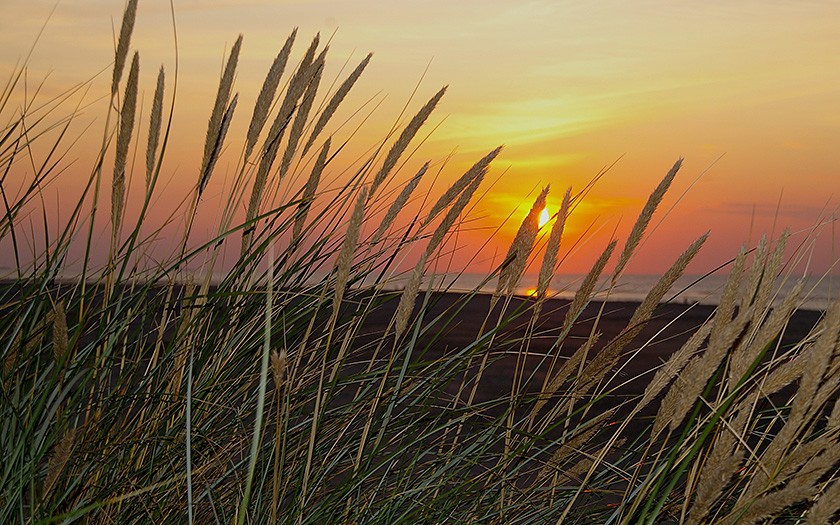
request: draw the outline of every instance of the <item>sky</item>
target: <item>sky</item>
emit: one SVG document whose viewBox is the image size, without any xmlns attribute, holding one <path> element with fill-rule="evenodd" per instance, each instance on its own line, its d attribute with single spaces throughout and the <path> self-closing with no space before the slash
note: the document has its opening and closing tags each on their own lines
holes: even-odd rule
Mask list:
<svg viewBox="0 0 840 525">
<path fill-rule="evenodd" d="M 248 117 L 268 66 L 292 29 L 299 28 L 293 59 L 299 58 L 316 31 L 331 42 L 325 79 L 339 78 L 371 51 L 373 61 L 344 104 L 346 119 L 356 107 L 371 115 L 353 138 L 359 156 L 388 132 L 405 106 L 411 115 L 444 84 L 450 88 L 420 135 L 427 138 L 395 177 L 405 182 L 427 159 L 442 170 L 437 185 L 423 190 L 439 193 L 474 162 L 500 144 L 506 146 L 490 173 L 485 195 L 472 211 L 474 219 L 459 238 L 468 254 L 482 247 L 472 266 L 482 271 L 496 265 L 540 188 L 550 183 L 549 210 L 555 213 L 567 186 L 578 192 L 605 167 L 611 167 L 579 204 L 568 222 L 562 273 L 584 273 L 612 236 L 623 241 L 650 192 L 678 158 L 685 158 L 683 168 L 652 223 L 653 229 L 628 271 L 635 273 L 660 273 L 698 236 L 709 230 L 711 237 L 689 271 L 702 274 L 733 258 L 742 244 L 753 246 L 762 235 L 774 236 L 789 227 L 792 249 L 802 247 L 799 270 L 839 273 L 840 233 L 837 228 L 840 176 L 840 1 L 766 0 L 673 2 L 664 0 L 617 1 L 445 1 L 405 2 L 266 0 L 174 0 L 180 62 L 174 136 L 165 168 L 168 183 L 159 208 L 176 209 L 198 166 L 207 121 L 226 54 L 240 32 L 244 38 L 235 90 L 240 93 L 240 120 Z M 81 122 L 101 130 L 110 75 L 115 27 L 119 27 L 124 2 L 99 0 L 4 0 L 0 6 L 0 69 L 5 76 L 28 51 L 43 23 L 50 18 L 29 62 L 28 81 L 33 87 L 44 78 L 43 96 L 55 95 L 92 78 Z M 174 71 L 173 21 L 168 0 L 141 0 L 132 45 L 141 56 L 141 95 L 149 105 L 158 67 Z M 80 128 L 79 150 L 95 151 L 102 134 Z M 70 167 L 56 186 L 63 195 L 72 194 L 80 179 Z M 209 207 L 224 194 L 224 174 L 208 192 Z M 223 158 L 217 170 L 233 169 L 236 157 Z M 80 153 L 77 167 L 91 162 Z M 70 207 L 69 196 L 55 207 Z"/>
</svg>

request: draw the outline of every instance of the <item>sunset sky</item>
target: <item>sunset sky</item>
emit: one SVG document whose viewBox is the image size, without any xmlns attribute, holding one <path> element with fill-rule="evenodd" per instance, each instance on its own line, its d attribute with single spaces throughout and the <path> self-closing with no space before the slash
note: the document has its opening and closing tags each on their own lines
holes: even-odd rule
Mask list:
<svg viewBox="0 0 840 525">
<path fill-rule="evenodd" d="M 489 174 L 494 186 L 474 210 L 476 231 L 465 233 L 460 241 L 476 248 L 510 212 L 514 214 L 476 264 L 486 268 L 497 262 L 541 186 L 551 184 L 550 211 L 555 212 L 567 186 L 579 191 L 602 168 L 617 161 L 577 209 L 569 224 L 568 247 L 590 226 L 588 237 L 564 262 L 563 273 L 584 273 L 612 234 L 623 240 L 650 192 L 679 157 L 685 157 L 684 167 L 653 223 L 657 227 L 630 268 L 633 273 L 660 273 L 695 237 L 711 229 L 710 241 L 689 271 L 702 274 L 734 256 L 741 244 L 790 226 L 797 247 L 815 226 L 819 231 L 809 270 L 824 273 L 840 255 L 840 230 L 830 221 L 840 213 L 840 2 L 797 0 L 616 1 L 430 1 L 420 2 L 233 0 L 175 0 L 180 66 L 174 137 L 166 165 L 167 194 L 185 194 L 199 163 L 207 121 L 226 54 L 239 33 L 245 35 L 235 89 L 240 95 L 239 126 L 245 126 L 268 66 L 292 29 L 299 27 L 293 60 L 298 59 L 316 31 L 331 42 L 325 81 L 344 76 L 369 52 L 375 53 L 370 66 L 343 105 L 343 121 L 366 102 L 364 114 L 379 105 L 354 139 L 354 160 L 385 136 L 408 100 L 411 115 L 444 84 L 449 90 L 419 136 L 434 131 L 396 176 L 401 183 L 428 159 L 438 166 L 452 153 L 433 192 L 438 193 L 475 161 L 501 143 L 506 147 Z M 124 4 L 119 0 L 66 0 L 58 4 L 30 60 L 28 83 L 34 87 L 48 74 L 42 95 L 55 95 L 100 73 L 84 100 L 90 103 L 77 129 L 87 150 L 95 150 L 101 137 L 114 43 Z M 141 0 L 132 45 L 141 55 L 141 92 L 147 113 L 158 67 L 174 72 L 174 48 L 169 1 Z M 54 5 L 52 0 L 4 0 L 0 6 L 0 69 L 7 78 L 17 60 L 24 57 Z M 237 153 L 231 153 L 217 167 L 218 186 L 208 193 L 210 202 L 223 196 L 225 169 L 233 169 Z M 73 168 L 58 186 L 73 191 Z M 178 206 L 163 195 L 160 208 Z M 82 122 L 92 123 L 93 133 L 83 133 Z M 346 137 L 358 118 L 339 132 Z M 80 167 L 91 161 L 79 155 Z"/>
</svg>

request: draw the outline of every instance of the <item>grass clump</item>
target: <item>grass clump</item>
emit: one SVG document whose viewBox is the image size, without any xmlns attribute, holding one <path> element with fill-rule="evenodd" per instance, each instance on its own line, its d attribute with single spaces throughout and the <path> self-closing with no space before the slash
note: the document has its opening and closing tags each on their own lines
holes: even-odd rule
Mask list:
<svg viewBox="0 0 840 525">
<path fill-rule="evenodd" d="M 617 333 L 603 329 L 607 304 L 592 302 L 619 241 L 607 244 L 570 303 L 548 301 L 565 221 L 583 195 L 567 191 L 546 241 L 536 221 L 549 189 L 541 192 L 494 276 L 500 280 L 496 294 L 446 296 L 435 292 L 428 271 L 462 223 L 500 147 L 478 160 L 434 204 L 406 218 L 406 207 L 430 166 L 426 163 L 400 188 L 394 176 L 401 159 L 445 92 L 442 88 L 421 107 L 389 147 L 383 140 L 348 178 L 334 178 L 345 138 L 331 132 L 330 122 L 372 58 L 367 55 L 332 93 L 323 93 L 321 82 L 328 50 L 315 37 L 292 72 L 286 74 L 297 32 L 288 37 L 269 70 L 241 145 L 226 134 L 238 108 L 234 79 L 243 39 L 240 35 L 228 56 L 209 121 L 203 155 L 186 207 L 177 250 L 151 265 L 145 256 L 165 232 L 146 223 L 165 164 L 171 117 L 165 115 L 166 75 L 159 69 L 149 122 L 142 196 L 131 190 L 133 148 L 137 148 L 139 53 L 134 52 L 126 82 L 122 82 L 138 2 L 129 1 L 121 24 L 102 144 L 81 197 L 58 231 L 51 230 L 42 196 L 59 175 L 74 145 L 67 137 L 76 109 L 52 122 L 28 115 L 34 99 L 15 109 L 10 102 L 20 88 L 23 68 L 13 72 L 0 98 L 3 217 L 0 221 L 0 243 L 16 260 L 14 274 L 0 286 L 0 358 L 3 367 L 0 412 L 0 520 L 4 523 L 100 522 L 133 523 L 828 523 L 837 518 L 840 451 L 840 300 L 827 310 L 806 338 L 781 344 L 802 288 L 773 308 L 773 289 L 782 277 L 785 239 L 737 257 L 720 306 L 651 377 L 641 395 L 618 399 L 625 365 L 653 342 L 640 340 L 668 292 L 707 239 L 704 235 L 689 245 Z M 222 154 L 238 147 L 242 150 L 215 235 L 196 241 L 190 234 L 206 188 Z M 607 297 L 635 252 L 656 209 L 681 166 L 677 161 L 644 207 L 607 282 Z M 535 301 L 513 296 L 518 282 L 540 242 L 547 243 Z M 105 158 L 113 160 L 111 220 L 106 226 L 95 219 Z M 450 343 L 459 316 L 477 304 L 483 310 L 468 340 Z M 43 216 L 44 244 L 28 256 L 27 222 Z M 481 394 L 494 384 L 488 373 L 505 362 L 510 374 L 499 396 Z M 100 229 L 110 232 L 107 262 L 94 266 Z M 406 276 L 396 268 L 413 253 L 421 254 Z M 553 341 L 547 353 L 534 353 L 531 346 L 544 337 Z M 84 253 L 80 272 L 71 270 L 74 253 Z M 46 143 L 47 159 L 35 163 L 34 154 Z M 139 214 L 126 211 L 130 198 L 141 203 Z M 572 333 L 585 322 L 589 327 L 581 340 Z M 402 279 L 403 289 L 391 292 L 394 278 Z M 231 264 L 221 263 L 230 251 L 238 255 Z"/>
</svg>

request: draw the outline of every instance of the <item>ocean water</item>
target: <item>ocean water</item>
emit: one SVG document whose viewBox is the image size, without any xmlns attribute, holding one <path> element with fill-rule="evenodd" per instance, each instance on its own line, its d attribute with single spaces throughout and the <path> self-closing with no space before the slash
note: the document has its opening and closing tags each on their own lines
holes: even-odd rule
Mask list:
<svg viewBox="0 0 840 525">
<path fill-rule="evenodd" d="M 718 305 L 727 279 L 727 275 L 681 276 L 665 296 L 665 301 Z M 641 301 L 655 285 L 660 277 L 655 275 L 626 275 L 621 278 L 615 287 L 610 290 L 608 279 L 602 279 L 596 287 L 596 299 L 619 301 Z M 815 310 L 824 310 L 840 296 L 840 276 L 831 276 L 821 277 L 812 276 L 804 278 L 804 285 L 799 308 Z M 466 274 L 454 274 L 433 275 L 433 288 L 461 292 L 477 291 L 483 293 L 493 293 L 498 282 L 495 278 L 488 280 L 487 275 L 464 273 Z M 571 299 L 583 281 L 585 275 L 556 275 L 552 280 L 549 290 L 550 297 Z M 790 277 L 786 279 L 780 279 L 774 291 L 774 303 L 778 304 L 792 292 L 799 278 Z M 537 276 L 525 275 L 516 290 L 515 294 L 527 296 L 535 293 Z M 391 281 L 390 286 L 401 289 L 403 282 L 398 279 Z M 425 286 L 429 284 L 427 279 Z"/>
</svg>

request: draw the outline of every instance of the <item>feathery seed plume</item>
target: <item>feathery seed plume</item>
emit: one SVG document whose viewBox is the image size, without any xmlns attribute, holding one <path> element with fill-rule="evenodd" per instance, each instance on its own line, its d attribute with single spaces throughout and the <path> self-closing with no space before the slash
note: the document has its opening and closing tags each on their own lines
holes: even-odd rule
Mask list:
<svg viewBox="0 0 840 525">
<path fill-rule="evenodd" d="M 746 311 L 736 319 L 722 325 L 717 325 L 717 317 L 720 313 L 719 309 L 714 321 L 708 345 L 705 352 L 691 360 L 684 368 L 678 379 L 669 389 L 665 395 L 656 415 L 653 426 L 652 435 L 656 435 L 667 426 L 672 430 L 678 426 L 695 404 L 711 376 L 718 367 L 735 341 L 749 321 Z"/>
<path fill-rule="evenodd" d="M 732 424 L 721 426 L 722 430 L 712 448 L 708 458 L 699 474 L 699 478 L 693 490 L 695 495 L 690 508 L 688 524 L 693 525 L 699 524 L 708 513 L 737 470 L 741 465 L 745 456 L 745 450 L 734 450 L 736 444 L 748 421 L 749 410 L 742 410 L 733 416 Z"/>
<path fill-rule="evenodd" d="M 419 288 L 426 262 L 431 255 L 441 243 L 449 230 L 468 203 L 483 180 L 484 172 L 480 172 L 463 192 L 432 235 L 426 248 L 415 268 L 401 296 L 399 304 L 395 313 L 395 329 L 397 338 L 402 334 L 407 325 Z"/>
<path fill-rule="evenodd" d="M 270 108 L 290 54 L 297 32 L 296 27 L 287 39 L 284 45 L 274 60 L 268 72 L 256 101 L 247 135 L 245 157 L 249 157 L 266 122 Z"/>
<path fill-rule="evenodd" d="M 320 35 L 316 34 L 292 77 L 287 88 L 279 109 L 273 121 L 263 146 L 263 155 L 260 165 L 260 172 L 269 172 L 273 163 L 283 134 L 290 120 L 296 106 L 310 80 L 310 74 L 315 72 L 311 68 L 315 56 L 315 52 L 320 41 Z"/>
<path fill-rule="evenodd" d="M 501 151 L 504 146 L 499 146 L 480 160 L 466 172 L 451 186 L 446 191 L 433 206 L 423 223 L 427 224 L 463 191 L 479 173 L 484 173 L 489 165 Z"/>
<path fill-rule="evenodd" d="M 372 57 L 372 53 L 369 53 L 366 57 L 354 70 L 342 84 L 330 100 L 325 108 L 320 115 L 302 151 L 302 155 L 305 155 L 327 123 L 363 72 Z"/>
<path fill-rule="evenodd" d="M 518 283 L 526 266 L 528 258 L 533 248 L 533 244 L 538 231 L 539 215 L 545 207 L 546 198 L 550 187 L 546 186 L 538 196 L 517 232 L 505 257 L 494 296 L 505 294 L 511 294 Z"/>
<path fill-rule="evenodd" d="M 290 131 L 288 142 L 281 163 L 278 179 L 278 184 L 282 181 L 287 173 L 308 119 L 311 108 L 314 102 L 321 79 L 325 62 L 326 54 L 329 48 L 327 47 L 321 53 L 314 63 L 310 67 L 307 84 Z"/>
<path fill-rule="evenodd" d="M 804 285 L 804 281 L 799 281 L 785 298 L 781 305 L 773 310 L 771 314 L 764 321 L 753 337 L 745 337 L 732 353 L 729 365 L 728 378 L 729 386 L 734 387 L 747 371 L 750 366 L 767 345 L 771 343 L 783 330 L 799 301 Z M 766 298 L 769 300 L 769 293 Z"/>
<path fill-rule="evenodd" d="M 607 246 L 589 272 L 574 297 L 565 317 L 560 338 L 571 327 L 590 300 L 595 286 L 605 266 L 612 254 L 618 242 L 613 240 Z"/>
<path fill-rule="evenodd" d="M 679 159 L 651 194 L 629 235 L 614 272 L 613 280 L 615 281 L 621 273 L 638 245 L 656 209 L 660 203 L 671 184 L 682 163 L 682 159 Z"/>
<path fill-rule="evenodd" d="M 229 102 L 243 37 L 240 33 L 232 48 L 229 57 L 222 75 L 208 125 L 200 173 L 199 194 L 202 192 L 212 171 L 213 166 L 220 152 L 222 141 L 222 126 L 226 111 L 230 108 Z"/>
<path fill-rule="evenodd" d="M 840 480 L 835 479 L 824 491 L 813 504 L 808 512 L 806 525 L 830 525 L 832 517 L 836 515 L 840 509 Z"/>
<path fill-rule="evenodd" d="M 330 146 L 330 139 L 328 138 L 325 143 L 308 179 L 303 192 L 293 227 L 293 238 L 297 239 L 301 233 L 316 190 L 319 183 L 321 174 L 325 166 Z"/>
<path fill-rule="evenodd" d="M 112 189 L 112 226 L 116 237 L 121 223 L 125 199 L 125 174 L 128 151 L 131 139 L 134 124 L 138 86 L 139 66 L 139 53 L 135 52 L 130 69 L 120 118 L 116 148 Z"/>
<path fill-rule="evenodd" d="M 486 171 L 481 171 L 477 175 L 470 184 L 462 193 L 447 213 L 431 237 L 426 249 L 427 257 L 440 245 L 449 230 L 477 190 L 484 178 Z"/>
<path fill-rule="evenodd" d="M 712 327 L 711 323 L 706 322 L 700 328 L 693 333 L 686 343 L 665 362 L 650 381 L 645 390 L 641 399 L 634 408 L 634 412 L 638 412 L 656 398 L 662 391 L 683 369 L 688 362 L 690 358 L 694 356 L 708 337 Z"/>
<path fill-rule="evenodd" d="M 764 274 L 764 270 L 768 254 L 767 237 L 763 235 L 760 240 L 755 250 L 749 276 L 749 281 L 747 285 L 747 290 L 742 294 L 741 303 L 742 308 L 747 307 L 754 303 L 754 299 L 758 294 Z"/>
<path fill-rule="evenodd" d="M 209 181 L 209 177 L 220 155 L 223 144 L 238 101 L 238 92 L 234 96 L 224 114 L 222 119 L 217 138 L 217 142 L 204 172 L 204 176 L 200 182 L 199 189 L 199 195 L 203 192 L 206 186 Z"/>
<path fill-rule="evenodd" d="M 138 2 L 137 0 L 128 0 L 124 12 L 115 57 L 112 80 L 111 91 L 112 96 L 116 95 L 129 49 L 130 41 L 136 17 L 136 13 Z"/>
<path fill-rule="evenodd" d="M 716 325 L 713 329 L 713 333 L 719 333 L 719 329 L 724 324 L 731 321 L 735 311 L 736 301 L 740 288 L 743 275 L 746 258 L 746 252 L 743 246 L 734 262 L 734 264 L 723 290 L 715 318 Z"/>
<path fill-rule="evenodd" d="M 538 298 L 544 298 L 554 272 L 559 248 L 566 219 L 568 215 L 570 204 L 570 198 L 571 186 L 565 193 L 561 207 L 551 231 L 541 266 L 538 278 L 537 293 Z"/>
<path fill-rule="evenodd" d="M 840 399 L 837 399 L 834 404 L 831 412 L 828 418 L 828 426 L 831 428 L 840 427 Z"/>
<path fill-rule="evenodd" d="M 278 151 L 281 140 L 298 100 L 304 93 L 315 51 L 319 42 L 319 34 L 316 34 L 289 83 L 279 109 L 271 125 L 263 146 L 263 150 L 246 212 L 246 222 L 250 222 L 257 216 L 260 206 L 265 185 Z M 246 251 L 250 243 L 251 229 L 243 231 L 242 246 L 242 255 Z"/>
<path fill-rule="evenodd" d="M 43 484 L 44 490 L 43 492 L 45 497 L 50 494 L 66 465 L 70 457 L 75 441 L 75 429 L 69 429 L 62 437 L 56 445 L 49 459 L 47 470 L 47 474 Z"/>
<path fill-rule="evenodd" d="M 600 339 L 602 333 L 596 332 L 585 341 L 550 379 L 541 392 L 539 398 L 532 409 L 528 419 L 533 422 L 539 413 L 548 401 L 560 388 L 564 383 L 573 373 L 579 369 L 581 363 Z M 557 406 L 554 410 L 558 410 L 561 406 Z"/>
<path fill-rule="evenodd" d="M 275 388 L 280 388 L 283 383 L 285 375 L 287 356 L 286 348 L 282 348 L 278 354 L 277 350 L 272 350 L 270 357 L 271 357 L 271 365 L 272 373 L 275 385 Z"/>
<path fill-rule="evenodd" d="M 146 155 L 146 191 L 147 195 L 151 191 L 152 177 L 156 163 L 156 158 L 162 122 L 162 106 L 164 90 L 164 69 L 161 65 L 157 79 L 156 88 L 154 94 L 152 106 Z"/>
<path fill-rule="evenodd" d="M 382 236 L 395 219 L 400 210 L 401 210 L 429 167 L 429 162 L 426 162 L 417 173 L 404 187 L 387 211 L 385 216 L 379 226 L 372 239 L 371 244 L 374 244 L 380 240 Z"/>
<path fill-rule="evenodd" d="M 372 196 L 394 167 L 412 139 L 429 116 L 447 89 L 446 85 L 431 98 L 411 120 L 403 130 L 396 142 L 394 143 L 386 156 L 382 167 L 375 177 L 371 186 L 370 196 Z"/>
<path fill-rule="evenodd" d="M 819 390 L 823 385 L 823 379 L 830 369 L 834 354 L 839 350 L 838 344 L 840 337 L 840 297 L 829 307 L 819 325 L 822 331 L 810 351 L 808 363 L 804 370 L 796 397 L 791 407 L 791 414 L 790 419 L 794 420 L 797 416 L 801 417 L 812 409 Z"/>
<path fill-rule="evenodd" d="M 428 255 L 426 251 L 421 256 L 404 288 L 400 297 L 400 301 L 394 315 L 395 319 L 395 330 L 396 338 L 400 337 L 406 328 L 416 300 Z"/>
<path fill-rule="evenodd" d="M 654 310 L 664 297 L 664 296 L 682 274 L 687 266 L 697 254 L 709 236 L 707 232 L 694 241 L 677 259 L 674 263 L 660 278 L 636 310 L 628 324 L 632 326 L 640 324 L 649 320 Z"/>
<path fill-rule="evenodd" d="M 579 379 L 580 390 L 584 391 L 602 380 L 605 376 L 617 363 L 621 356 L 621 352 L 641 331 L 650 319 L 655 309 L 675 281 L 681 276 L 689 262 L 695 257 L 709 235 L 705 234 L 690 245 L 680 256 L 677 260 L 659 280 L 635 311 L 628 324 L 628 328 L 616 337 L 600 352 L 596 355 L 583 371 Z"/>
<path fill-rule="evenodd" d="M 69 346 L 69 338 L 66 314 L 63 301 L 59 301 L 55 303 L 53 310 L 53 351 L 55 360 L 59 364 L 63 362 L 67 353 Z"/>
<path fill-rule="evenodd" d="M 572 437 L 559 446 L 553 455 L 545 464 L 537 476 L 537 480 L 542 479 L 558 471 L 562 473 L 565 469 L 565 465 L 572 454 L 579 455 L 586 455 L 580 453 L 580 449 L 591 441 L 591 440 L 605 425 L 610 420 L 617 410 L 614 408 L 604 412 L 592 419 L 581 432 Z"/>
<path fill-rule="evenodd" d="M 363 187 L 360 192 L 355 205 L 339 255 L 336 261 L 336 282 L 332 316 L 336 319 L 347 285 L 353 256 L 358 240 L 361 226 L 364 216 L 364 207 L 368 193 L 367 187 Z"/>
</svg>

